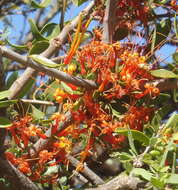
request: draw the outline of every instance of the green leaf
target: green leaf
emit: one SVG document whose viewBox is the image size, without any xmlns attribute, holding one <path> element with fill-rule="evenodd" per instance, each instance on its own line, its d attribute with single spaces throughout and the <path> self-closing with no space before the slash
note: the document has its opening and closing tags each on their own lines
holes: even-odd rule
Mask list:
<svg viewBox="0 0 178 190">
<path fill-rule="evenodd" d="M 79 6 L 83 4 L 83 3 L 87 1 L 88 0 L 72 0 L 73 4 L 77 6 Z"/>
<path fill-rule="evenodd" d="M 60 33 L 60 29 L 59 24 L 51 23 L 46 24 L 41 30 L 40 33 L 43 35 L 45 35 L 45 38 L 49 40 L 55 37 Z"/>
<path fill-rule="evenodd" d="M 8 98 L 10 93 L 10 91 L 8 90 L 4 90 L 6 91 L 1 91 L 0 94 L 0 100 L 5 99 L 3 98 Z"/>
<path fill-rule="evenodd" d="M 174 113 L 173 113 L 166 123 L 165 126 L 165 128 L 172 128 L 173 130 L 174 127 L 178 127 L 178 114 Z"/>
<path fill-rule="evenodd" d="M 177 40 L 178 38 L 178 27 L 177 14 L 175 14 L 174 21 L 174 27 L 176 35 Z"/>
<path fill-rule="evenodd" d="M 173 99 L 175 103 L 178 103 L 178 90 L 176 89 L 174 89 L 173 92 Z"/>
<path fill-rule="evenodd" d="M 52 68 L 56 68 L 59 67 L 59 64 L 57 64 L 49 59 L 42 56 L 40 55 L 34 54 L 29 56 L 31 59 L 39 64 Z"/>
<path fill-rule="evenodd" d="M 68 93 L 72 95 L 75 94 L 72 92 L 74 92 L 66 83 L 62 82 L 61 81 L 61 86 L 63 89 L 64 90 Z"/>
<path fill-rule="evenodd" d="M 152 173 L 147 171 L 147 170 L 140 168 L 134 168 L 131 172 L 133 175 L 140 176 L 145 179 L 145 180 L 150 181 L 153 175 Z"/>
<path fill-rule="evenodd" d="M 167 0 L 164 0 L 160 1 L 160 4 L 165 4 L 169 1 Z"/>
<path fill-rule="evenodd" d="M 178 64 L 178 52 L 176 52 L 171 56 L 173 56 L 173 60 Z"/>
<path fill-rule="evenodd" d="M 133 139 L 132 134 L 130 130 L 130 128 L 127 133 L 128 134 L 128 138 L 130 149 L 131 147 L 131 153 L 132 151 L 133 155 L 138 155 L 137 151 L 135 147 Z"/>
<path fill-rule="evenodd" d="M 135 130 L 130 130 L 130 131 L 132 134 L 133 139 L 138 141 L 142 143 L 145 143 L 143 144 L 147 146 L 148 144 L 149 146 L 149 142 L 150 142 L 148 137 L 143 133 L 139 131 Z M 116 132 L 122 135 L 128 136 L 128 134 L 129 130 L 125 129 L 116 129 Z"/>
<path fill-rule="evenodd" d="M 18 96 L 18 98 L 23 98 L 26 94 L 27 96 L 27 92 L 28 93 L 35 82 L 35 80 L 31 78 L 32 79 L 29 79 L 27 83 L 21 91 Z"/>
<path fill-rule="evenodd" d="M 6 83 L 7 88 L 9 89 L 12 84 L 18 77 L 18 71 L 16 71 L 12 73 L 9 77 Z"/>
<path fill-rule="evenodd" d="M 35 8 L 44 8 L 48 6 L 51 2 L 51 0 L 42 0 L 41 3 L 38 3 L 34 0 L 31 1 L 31 6 Z"/>
<path fill-rule="evenodd" d="M 6 38 L 6 43 L 7 41 L 8 45 L 18 50 L 28 50 L 28 46 L 26 45 L 19 45 L 13 44 L 8 40 Z"/>
<path fill-rule="evenodd" d="M 31 105 L 32 109 L 32 115 L 35 119 L 40 120 L 40 119 L 44 119 L 45 115 L 45 113 L 44 113 L 35 107 L 36 106 Z"/>
<path fill-rule="evenodd" d="M 43 94 L 46 99 L 49 100 L 53 101 L 54 100 L 54 96 L 53 98 L 55 92 L 57 88 L 61 88 L 61 84 L 60 86 L 59 82 L 55 81 L 51 83 L 48 87 L 49 88 L 46 88 Z"/>
<path fill-rule="evenodd" d="M 0 108 L 7 107 L 10 105 L 18 102 L 18 100 L 7 100 L 5 101 L 0 101 Z"/>
<path fill-rule="evenodd" d="M 49 42 L 45 41 L 37 41 L 32 47 L 29 52 L 29 55 L 35 54 L 39 54 L 43 52 L 44 50 L 48 48 L 49 44 Z"/>
<path fill-rule="evenodd" d="M 171 174 L 171 176 L 167 179 L 167 183 L 170 184 L 178 184 L 178 174 Z"/>
<path fill-rule="evenodd" d="M 156 77 L 163 78 L 178 78 L 178 75 L 177 75 L 171 71 L 164 69 L 157 69 L 159 70 L 155 70 L 151 71 L 151 74 Z"/>
<path fill-rule="evenodd" d="M 169 19 L 165 19 L 167 20 L 162 20 L 161 22 L 156 25 L 156 27 L 153 32 L 152 40 L 151 49 L 151 53 L 153 54 L 155 50 L 155 48 L 157 48 L 163 45 L 162 43 L 164 43 L 164 42 L 167 38 L 167 37 L 169 34 L 171 30 L 171 20 Z"/>
<path fill-rule="evenodd" d="M 125 152 L 121 152 L 120 154 L 119 152 L 119 160 L 123 162 L 127 162 L 133 160 L 133 156 Z"/>
<path fill-rule="evenodd" d="M 31 31 L 33 35 L 34 38 L 39 41 L 48 40 L 46 38 L 42 36 L 37 27 L 33 19 L 29 19 L 30 27 L 31 27 Z"/>
<path fill-rule="evenodd" d="M 0 117 L 0 128 L 6 128 L 11 126 L 12 124 L 10 120 L 6 118 L 2 117 Z"/>
<path fill-rule="evenodd" d="M 153 177 L 152 176 L 151 181 L 152 185 L 155 187 L 163 189 L 163 188 L 165 184 L 163 183 L 165 182 L 160 179 Z"/>
<path fill-rule="evenodd" d="M 161 122 L 163 118 L 166 114 L 168 114 L 172 107 L 169 103 L 168 105 L 166 105 L 162 107 L 158 110 L 156 112 L 154 115 L 153 120 L 152 118 L 151 124 L 157 132 L 157 130 L 158 130 L 161 124 Z"/>
<path fill-rule="evenodd" d="M 166 158 L 167 160 L 168 153 L 170 149 L 173 144 L 173 139 L 170 140 L 172 141 L 169 141 L 168 145 L 166 147 L 164 152 L 160 163 L 160 167 L 163 167 L 165 164 Z"/>
</svg>

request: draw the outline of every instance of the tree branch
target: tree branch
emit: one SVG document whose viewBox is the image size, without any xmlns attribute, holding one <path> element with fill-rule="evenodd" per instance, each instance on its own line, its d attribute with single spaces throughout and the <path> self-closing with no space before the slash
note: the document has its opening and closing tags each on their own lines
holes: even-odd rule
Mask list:
<svg viewBox="0 0 178 190">
<path fill-rule="evenodd" d="M 29 153 L 32 158 L 33 156 L 33 158 L 37 156 L 39 152 L 45 148 L 49 147 L 53 140 L 52 137 L 52 131 L 51 133 L 52 128 L 48 129 L 45 134 L 48 138 L 47 139 L 43 139 L 41 138 L 29 149 Z M 91 170 L 85 165 L 84 164 L 84 168 L 81 171 L 81 173 L 96 185 L 102 184 L 105 182 Z M 67 112 L 65 115 L 65 121 L 59 123 L 59 125 L 56 134 L 60 132 L 70 125 L 72 121 L 72 116 L 71 112 Z M 73 165 L 71 166 L 77 167 L 80 163 L 79 161 L 72 156 L 71 155 L 67 155 L 66 157 L 70 162 Z"/>
<path fill-rule="evenodd" d="M 95 188 L 87 188 L 84 190 L 130 190 L 128 189 L 136 190 L 138 189 L 138 185 L 142 183 L 139 179 L 135 177 L 131 177 L 123 174 L 120 174 L 120 175 L 116 177 L 108 182 Z"/>
<path fill-rule="evenodd" d="M 10 181 L 12 189 L 15 190 L 40 190 L 30 179 L 23 174 L 8 161 L 4 158 L 3 159 L 1 154 L 0 163 L 0 172 L 3 177 L 8 179 Z"/>
<path fill-rule="evenodd" d="M 116 1 L 111 0 L 107 0 L 106 5 L 105 14 L 103 24 L 103 32 L 102 41 L 106 43 L 112 43 L 113 34 L 114 32 L 115 16 L 115 12 L 116 8 L 115 10 Z"/>
<path fill-rule="evenodd" d="M 35 77 L 37 73 L 35 69 L 39 70 L 37 69 L 39 69 L 43 72 L 49 71 L 48 72 L 48 74 L 52 75 L 57 78 L 60 76 L 62 75 L 62 78 L 66 78 L 67 79 L 66 82 L 70 82 L 71 83 L 73 82 L 77 84 L 82 84 L 82 86 L 86 86 L 88 84 L 82 82 L 84 81 L 79 78 L 70 77 L 65 73 L 60 72 L 60 74 L 56 71 L 58 70 L 46 68 L 38 65 L 39 64 L 32 64 L 32 62 L 28 62 L 30 67 L 36 68 L 34 69 L 30 68 L 27 68 L 25 72 L 14 82 L 10 88 L 11 93 L 10 98 L 11 99 L 12 99 L 18 96 L 19 92 L 22 90 L 29 80 L 30 78 L 34 78 Z M 56 38 L 51 40 L 49 46 L 41 55 L 45 57 L 49 57 L 56 52 L 56 51 L 65 41 L 70 31 L 74 29 L 76 27 L 80 17 L 78 15 L 72 22 L 67 24 Z M 92 9 L 94 5 L 94 3 L 92 0 L 91 2 L 83 11 L 88 15 Z M 62 80 L 61 77 L 60 77 L 60 80 Z M 22 62 L 24 63 L 24 59 Z"/>
<path fill-rule="evenodd" d="M 2 53 L 2 55 L 10 59 L 18 62 L 27 66 L 29 66 L 36 70 L 36 71 L 43 72 L 52 77 L 54 77 L 65 82 L 71 83 L 77 86 L 83 87 L 87 89 L 93 89 L 97 88 L 97 86 L 94 81 L 87 80 L 77 77 L 72 76 L 66 73 L 53 68 L 49 68 L 34 62 L 31 60 L 30 59 L 28 60 L 26 56 L 23 56 L 5 47 L 1 46 L 0 45 L 0 50 Z M 25 72 L 25 76 L 27 76 L 23 78 L 21 77 L 16 80 L 13 86 L 11 86 L 10 91 L 12 92 L 9 97 L 9 99 L 12 99 L 16 97 L 21 90 L 21 84 L 23 80 L 27 80 L 28 83 L 29 78 L 35 74 L 32 69 L 30 70 L 26 70 Z"/>
<path fill-rule="evenodd" d="M 93 184 L 98 185 L 104 184 L 104 181 L 89 168 L 87 167 L 85 163 L 84 162 L 83 167 L 81 171 L 82 174 L 93 183 Z M 72 166 L 77 167 L 80 163 L 80 161 L 79 161 L 72 156 L 71 155 L 67 155 L 66 157 L 70 162 L 72 165 Z"/>
</svg>

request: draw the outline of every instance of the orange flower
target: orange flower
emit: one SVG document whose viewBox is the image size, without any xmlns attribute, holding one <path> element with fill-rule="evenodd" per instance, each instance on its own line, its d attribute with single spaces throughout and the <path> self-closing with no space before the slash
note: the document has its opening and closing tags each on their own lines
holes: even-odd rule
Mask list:
<svg viewBox="0 0 178 190">
<path fill-rule="evenodd" d="M 52 160 L 53 158 L 53 153 L 52 152 L 48 152 L 48 150 L 43 150 L 39 152 L 39 164 L 42 165 L 46 163 L 48 161 Z"/>
</svg>

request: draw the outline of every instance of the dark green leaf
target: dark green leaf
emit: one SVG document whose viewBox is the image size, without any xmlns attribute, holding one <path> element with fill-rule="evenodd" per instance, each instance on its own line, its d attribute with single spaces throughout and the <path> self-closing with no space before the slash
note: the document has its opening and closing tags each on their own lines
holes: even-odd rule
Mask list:
<svg viewBox="0 0 178 190">
<path fill-rule="evenodd" d="M 29 55 L 35 54 L 39 54 L 43 52 L 44 50 L 48 48 L 49 44 L 49 42 L 45 41 L 37 41 L 32 47 L 29 52 Z"/>
<path fill-rule="evenodd" d="M 12 84 L 18 77 L 18 71 L 16 71 L 12 73 L 9 77 L 6 83 L 7 88 L 9 89 Z"/>
<path fill-rule="evenodd" d="M 57 64 L 49 59 L 42 56 L 40 55 L 34 54 L 29 56 L 31 59 L 39 64 L 52 68 L 56 68 L 59 67 L 59 64 Z"/>
<path fill-rule="evenodd" d="M 175 62 L 178 64 L 178 52 L 177 52 L 172 55 Z"/>
<path fill-rule="evenodd" d="M 26 45 L 20 45 L 12 44 L 10 41 L 6 40 L 9 46 L 10 46 L 16 49 L 21 50 L 28 50 L 28 46 Z"/>
<path fill-rule="evenodd" d="M 151 52 L 152 54 L 155 50 L 155 48 L 157 48 L 163 45 L 162 43 L 164 43 L 164 42 L 167 38 L 167 37 L 169 34 L 171 30 L 171 20 L 169 19 L 165 19 L 167 20 L 162 20 L 161 22 L 156 25 L 156 27 L 153 32 L 152 41 L 151 48 Z"/>
<path fill-rule="evenodd" d="M 144 145 L 149 145 L 149 138 L 143 133 L 139 131 L 135 130 L 130 130 L 131 133 L 132 133 L 132 135 L 133 139 L 138 141 L 142 143 L 144 143 Z M 128 136 L 128 132 L 129 130 L 125 129 L 116 129 L 116 132 L 123 135 Z"/>
<path fill-rule="evenodd" d="M 175 103 L 178 103 L 178 90 L 176 89 L 174 89 L 173 92 L 173 99 Z"/>
<path fill-rule="evenodd" d="M 164 69 L 157 69 L 159 70 L 155 70 L 151 71 L 151 74 L 156 77 L 163 78 L 178 78 L 178 75 L 177 75 L 171 71 Z"/>
<path fill-rule="evenodd" d="M 178 38 L 178 27 L 177 14 L 175 14 L 174 21 L 174 27 L 176 35 L 177 40 Z"/>
<path fill-rule="evenodd" d="M 0 117 L 0 128 L 6 128 L 11 126 L 12 124 L 10 120 L 4 117 Z"/>
<path fill-rule="evenodd" d="M 39 41 L 48 40 L 46 38 L 42 36 L 37 27 L 33 19 L 29 19 L 30 27 L 31 27 L 31 31 L 33 35 L 34 38 Z"/>
<path fill-rule="evenodd" d="M 1 91 L 0 94 L 0 100 L 5 99 L 3 98 L 8 98 L 8 97 L 10 93 L 10 91 L 8 90 L 4 90 L 6 91 Z"/>
<path fill-rule="evenodd" d="M 18 98 L 23 98 L 26 94 L 27 96 L 27 92 L 28 93 L 35 82 L 35 80 L 33 79 L 29 79 L 27 83 L 21 91 L 19 95 L 18 94 Z"/>
<path fill-rule="evenodd" d="M 35 8 L 44 8 L 48 6 L 51 2 L 51 0 L 42 0 L 41 3 L 38 3 L 34 0 L 31 1 L 31 6 Z"/>
<path fill-rule="evenodd" d="M 55 37 L 60 33 L 60 29 L 59 24 L 51 23 L 46 24 L 41 30 L 40 33 L 43 35 L 45 35 L 45 38 L 49 40 Z"/>
</svg>

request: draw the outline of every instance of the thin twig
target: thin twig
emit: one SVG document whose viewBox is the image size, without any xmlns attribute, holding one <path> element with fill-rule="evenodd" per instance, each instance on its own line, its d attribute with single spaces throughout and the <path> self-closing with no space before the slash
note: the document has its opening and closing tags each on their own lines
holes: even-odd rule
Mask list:
<svg viewBox="0 0 178 190">
<path fill-rule="evenodd" d="M 52 106 L 55 104 L 52 102 L 39 100 L 27 99 L 21 99 L 19 100 L 25 103 L 37 104 L 46 105 Z"/>
</svg>

